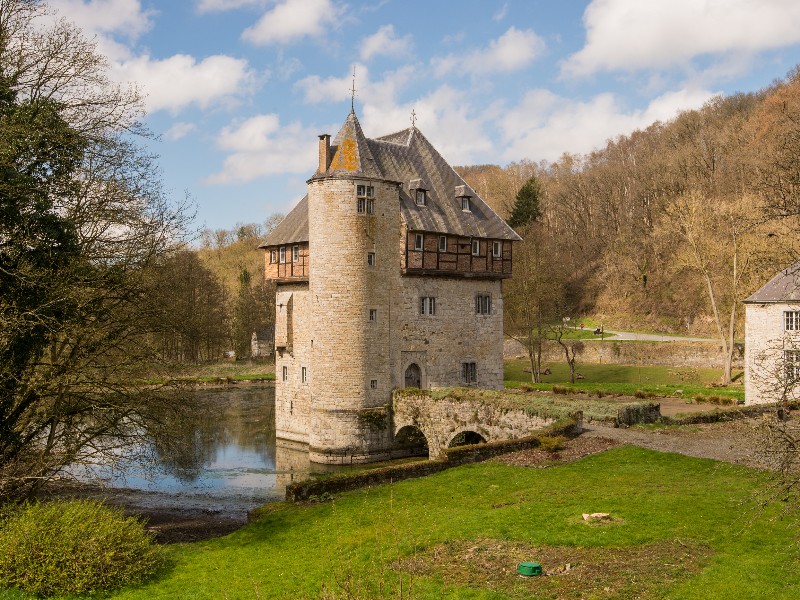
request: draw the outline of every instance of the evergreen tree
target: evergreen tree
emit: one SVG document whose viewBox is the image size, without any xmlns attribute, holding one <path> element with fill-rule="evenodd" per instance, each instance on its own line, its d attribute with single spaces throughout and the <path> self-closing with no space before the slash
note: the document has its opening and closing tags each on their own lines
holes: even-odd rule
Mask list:
<svg viewBox="0 0 800 600">
<path fill-rule="evenodd" d="M 531 177 L 520 189 L 516 196 L 515 202 L 508 223 L 512 227 L 516 228 L 521 227 L 538 219 L 541 213 L 539 199 L 542 192 L 541 186 L 535 177 Z"/>
</svg>

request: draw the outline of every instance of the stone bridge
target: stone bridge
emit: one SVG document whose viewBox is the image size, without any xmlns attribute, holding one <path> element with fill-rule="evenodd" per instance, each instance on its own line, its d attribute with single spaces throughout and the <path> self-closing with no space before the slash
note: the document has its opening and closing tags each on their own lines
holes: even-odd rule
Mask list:
<svg viewBox="0 0 800 600">
<path fill-rule="evenodd" d="M 439 458 L 447 447 L 468 443 L 488 442 L 517 439 L 529 436 L 555 422 L 558 418 L 541 416 L 523 406 L 511 406 L 499 400 L 503 394 L 496 392 L 483 392 L 479 390 L 455 390 L 451 393 L 433 391 L 404 389 L 396 392 L 393 397 L 393 420 L 395 441 L 399 446 L 420 447 L 425 443 L 430 459 Z M 580 428 L 583 422 L 578 422 L 575 427 Z"/>
</svg>

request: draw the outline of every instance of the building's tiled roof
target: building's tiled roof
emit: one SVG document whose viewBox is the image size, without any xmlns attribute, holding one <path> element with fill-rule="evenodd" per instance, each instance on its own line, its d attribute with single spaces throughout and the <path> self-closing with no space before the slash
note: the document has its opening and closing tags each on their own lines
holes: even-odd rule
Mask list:
<svg viewBox="0 0 800 600">
<path fill-rule="evenodd" d="M 332 159 L 327 173 L 322 174 L 317 171 L 312 178 L 322 177 L 329 175 L 360 175 L 377 178 L 384 179 L 383 175 L 377 167 L 369 146 L 354 112 L 351 111 L 337 135 L 332 142 L 331 149 Z"/>
<path fill-rule="evenodd" d="M 425 231 L 470 237 L 517 240 L 521 239 L 478 195 L 452 168 L 417 128 L 413 127 L 375 139 L 365 138 L 355 113 L 351 112 L 331 145 L 332 160 L 327 173 L 315 172 L 312 179 L 341 175 L 353 175 L 399 182 L 403 184 L 400 194 L 401 214 L 410 230 Z M 308 205 L 306 196 L 265 240 L 261 247 L 308 241 Z M 426 190 L 426 206 L 418 206 L 412 196 L 411 183 Z M 470 195 L 470 211 L 464 211 L 457 194 Z"/>
<path fill-rule="evenodd" d="M 308 196 L 305 196 L 294 208 L 277 226 L 273 231 L 268 234 L 259 248 L 265 248 L 269 246 L 283 245 L 291 243 L 303 242 L 307 242 L 309 238 L 308 233 Z"/>
<path fill-rule="evenodd" d="M 466 183 L 452 168 L 418 129 L 414 127 L 390 135 L 368 140 L 373 155 L 385 179 L 402 182 L 404 186 L 400 194 L 402 214 L 410 230 L 429 231 L 471 237 L 517 240 L 521 239 Z M 413 198 L 410 183 L 416 179 L 421 180 L 427 195 L 426 206 L 418 206 Z M 460 198 L 456 196 L 457 191 L 470 196 L 471 211 L 463 211 Z"/>
<path fill-rule="evenodd" d="M 745 303 L 760 304 L 758 303 L 800 303 L 800 261 L 781 271 L 766 284 L 756 292 L 743 301 Z"/>
</svg>

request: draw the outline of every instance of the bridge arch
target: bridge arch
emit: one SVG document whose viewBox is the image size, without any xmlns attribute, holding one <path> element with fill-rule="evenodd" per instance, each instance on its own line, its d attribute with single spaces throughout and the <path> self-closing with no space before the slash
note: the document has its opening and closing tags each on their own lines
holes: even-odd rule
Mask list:
<svg viewBox="0 0 800 600">
<path fill-rule="evenodd" d="M 482 427 L 477 427 L 473 424 L 467 425 L 457 430 L 451 435 L 446 447 L 450 448 L 459 446 L 470 445 L 489 442 L 489 435 Z"/>
<path fill-rule="evenodd" d="M 429 456 L 429 444 L 426 436 L 422 429 L 412 424 L 408 424 L 400 427 L 397 431 L 394 439 L 396 446 L 407 452 L 409 456 Z"/>
</svg>

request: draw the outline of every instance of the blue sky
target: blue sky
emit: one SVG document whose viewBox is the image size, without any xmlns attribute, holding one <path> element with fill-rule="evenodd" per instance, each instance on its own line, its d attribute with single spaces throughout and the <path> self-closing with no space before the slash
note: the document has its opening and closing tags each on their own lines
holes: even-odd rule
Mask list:
<svg viewBox="0 0 800 600">
<path fill-rule="evenodd" d="M 604 145 L 606 140 L 699 106 L 715 95 L 759 90 L 800 63 L 800 2 L 793 0 L 290 0 L 51 0 L 49 4 L 97 39 L 99 49 L 109 57 L 113 79 L 137 84 L 146 95 L 147 124 L 159 138 L 147 145 L 160 156 L 166 190 L 179 199 L 187 192 L 197 207 L 198 227 L 229 228 L 238 222 L 263 222 L 272 212 L 286 213 L 305 193 L 305 181 L 315 170 L 317 135 L 335 134 L 349 111 L 352 70 L 356 68 L 355 108 L 367 136 L 377 137 L 409 126 L 412 108 L 417 116 L 417 126 L 453 165 L 555 160 L 564 152 L 585 153 Z"/>
</svg>

